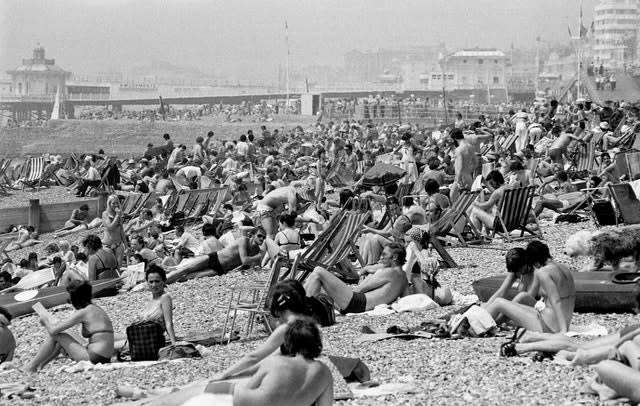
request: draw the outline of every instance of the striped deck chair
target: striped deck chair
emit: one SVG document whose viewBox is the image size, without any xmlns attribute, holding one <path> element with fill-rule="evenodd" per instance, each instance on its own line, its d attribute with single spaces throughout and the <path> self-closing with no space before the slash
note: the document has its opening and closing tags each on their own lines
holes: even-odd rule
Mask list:
<svg viewBox="0 0 640 406">
<path fill-rule="evenodd" d="M 6 172 L 9 167 L 11 164 L 11 160 L 9 159 L 0 159 L 0 192 L 4 193 L 8 193 L 8 188 L 11 188 L 11 182 L 7 179 Z"/>
<path fill-rule="evenodd" d="M 638 131 L 640 127 L 640 122 L 635 124 L 624 132 L 621 135 L 617 142 L 616 146 L 622 150 L 628 149 L 633 145 Z"/>
<path fill-rule="evenodd" d="M 407 183 L 398 183 L 398 189 L 396 193 L 396 197 L 397 197 L 399 202 L 402 202 L 404 197 L 410 194 L 411 194 L 412 191 L 414 187 L 414 182 L 411 182 Z"/>
<path fill-rule="evenodd" d="M 358 160 L 356 166 L 356 174 L 359 175 L 363 175 L 365 171 L 365 161 L 363 160 Z"/>
<path fill-rule="evenodd" d="M 640 201 L 631 187 L 631 185 L 627 183 L 621 183 L 619 184 L 608 185 L 609 191 L 615 202 L 621 219 L 624 224 L 640 224 Z"/>
<path fill-rule="evenodd" d="M 348 256 L 350 252 L 353 252 L 362 266 L 364 266 L 364 262 L 361 258 L 355 244 L 357 237 L 361 231 L 364 224 L 369 216 L 369 213 L 363 212 L 342 210 L 330 224 L 312 244 L 300 257 L 297 266 L 292 268 L 289 274 L 291 278 L 295 278 L 302 282 L 306 279 L 316 266 L 321 266 L 327 268 L 335 267 Z"/>
<path fill-rule="evenodd" d="M 587 143 L 582 143 L 578 145 L 575 161 L 572 165 L 575 171 L 580 172 L 589 172 L 592 170 L 595 158 L 595 145 L 592 141 Z"/>
<path fill-rule="evenodd" d="M 464 247 L 470 242 L 475 242 L 479 237 L 479 233 L 469 218 L 468 211 L 472 204 L 478 197 L 480 191 L 462 191 L 458 198 L 442 215 L 437 221 L 432 224 L 435 236 L 441 238 L 448 236 L 453 236 L 457 238 Z M 476 239 L 471 241 L 465 239 L 460 231 L 467 225 L 469 226 Z"/>
<path fill-rule="evenodd" d="M 43 173 L 45 165 L 45 161 L 44 157 L 38 157 L 34 158 L 30 158 L 26 167 L 26 175 L 19 180 L 23 185 L 22 190 L 24 191 L 25 187 L 29 187 L 36 191 L 41 179 Z"/>
<path fill-rule="evenodd" d="M 501 206 L 500 211 L 496 216 L 492 233 L 492 239 L 497 234 L 501 235 L 505 241 L 510 242 L 527 238 L 534 238 L 532 237 L 542 238 L 540 227 L 536 217 L 532 214 L 532 206 L 535 190 L 535 186 L 528 186 L 519 188 L 509 189 L 505 190 Z M 526 226 L 530 215 L 534 218 L 538 228 L 537 231 L 531 229 Z M 514 238 L 510 233 L 515 230 L 521 230 L 520 236 Z M 525 232 L 529 234 L 525 236 Z"/>
<path fill-rule="evenodd" d="M 228 193 L 228 187 L 222 187 L 220 188 L 215 188 L 210 191 L 208 197 L 209 201 L 208 212 L 213 214 L 218 212 L 222 206 Z"/>
<path fill-rule="evenodd" d="M 131 214 L 137 206 L 139 202 L 143 195 L 140 193 L 131 193 L 126 196 L 124 201 L 122 204 L 122 212 L 123 216 L 130 216 Z"/>
<path fill-rule="evenodd" d="M 503 141 L 499 147 L 503 150 L 508 151 L 512 149 L 515 151 L 515 142 L 517 139 L 517 135 L 518 134 L 514 133 L 512 134 L 507 136 Z"/>
</svg>

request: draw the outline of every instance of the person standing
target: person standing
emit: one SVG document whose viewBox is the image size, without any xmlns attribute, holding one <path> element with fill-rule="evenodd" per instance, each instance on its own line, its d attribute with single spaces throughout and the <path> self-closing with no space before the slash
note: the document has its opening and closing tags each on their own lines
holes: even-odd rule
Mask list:
<svg viewBox="0 0 640 406">
<path fill-rule="evenodd" d="M 615 91 L 616 89 L 616 78 L 614 73 L 612 73 L 609 78 L 609 82 L 611 87 L 611 91 Z"/>
</svg>

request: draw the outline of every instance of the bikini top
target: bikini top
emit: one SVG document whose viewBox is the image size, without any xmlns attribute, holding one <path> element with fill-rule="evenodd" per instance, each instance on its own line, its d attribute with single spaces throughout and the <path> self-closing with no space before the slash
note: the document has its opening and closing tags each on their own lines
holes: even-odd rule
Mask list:
<svg viewBox="0 0 640 406">
<path fill-rule="evenodd" d="M 96 269 L 96 274 L 97 276 L 107 271 L 113 271 L 117 270 L 117 266 L 115 267 L 106 267 L 101 257 L 96 253 L 95 256 L 98 258 L 102 265 L 102 268 L 100 269 Z"/>
<path fill-rule="evenodd" d="M 277 243 L 278 246 L 293 245 L 300 245 L 300 236 L 298 233 L 298 237 L 296 242 L 291 242 L 288 237 L 284 232 L 280 231 L 277 234 L 281 235 L 285 237 L 286 241 L 287 242 L 283 243 L 279 241 Z"/>
</svg>

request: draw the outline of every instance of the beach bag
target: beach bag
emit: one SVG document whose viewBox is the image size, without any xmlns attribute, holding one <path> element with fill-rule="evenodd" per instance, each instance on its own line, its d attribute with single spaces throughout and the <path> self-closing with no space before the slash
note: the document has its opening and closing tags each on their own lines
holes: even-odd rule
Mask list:
<svg viewBox="0 0 640 406">
<path fill-rule="evenodd" d="M 488 312 L 488 311 L 481 307 L 476 305 L 477 306 L 472 306 L 461 316 L 467 320 L 469 327 L 468 332 L 474 336 L 480 336 L 484 335 L 497 327 L 496 323 L 492 316 Z"/>
<path fill-rule="evenodd" d="M 165 346 L 164 328 L 158 323 L 151 321 L 144 321 L 146 322 L 135 323 L 127 327 L 126 332 L 130 355 L 132 361 L 153 361 L 158 360 L 158 354 L 160 349 Z"/>
<path fill-rule="evenodd" d="M 185 343 L 175 344 L 163 347 L 158 351 L 158 360 L 170 360 L 182 358 L 200 358 L 202 357 L 200 353 L 196 348 L 194 344 L 186 342 Z"/>
<path fill-rule="evenodd" d="M 331 326 L 336 324 L 334 306 L 334 302 L 332 298 L 325 294 L 321 293 L 315 296 L 307 298 L 309 306 L 310 306 L 313 318 L 323 327 Z"/>
</svg>

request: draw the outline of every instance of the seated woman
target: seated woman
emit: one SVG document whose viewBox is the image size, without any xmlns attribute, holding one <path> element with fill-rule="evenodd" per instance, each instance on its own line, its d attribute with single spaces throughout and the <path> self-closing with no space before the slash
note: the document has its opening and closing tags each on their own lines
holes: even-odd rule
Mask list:
<svg viewBox="0 0 640 406">
<path fill-rule="evenodd" d="M 33 226 L 27 226 L 25 227 L 20 227 L 18 231 L 18 235 L 15 241 L 10 242 L 5 248 L 4 251 L 7 252 L 18 250 L 38 244 L 43 241 L 37 240 L 38 236 Z"/>
<path fill-rule="evenodd" d="M 448 197 L 440 193 L 440 185 L 435 179 L 426 179 L 424 188 L 427 195 L 426 199 L 422 203 L 427 216 L 427 223 L 432 223 L 439 220 L 444 210 L 450 207 L 450 201 Z"/>
<path fill-rule="evenodd" d="M 440 265 L 438 259 L 429 255 L 426 250 L 429 245 L 430 239 L 429 230 L 417 227 L 413 227 L 406 233 L 411 240 L 408 246 L 408 256 L 405 264 L 403 268 L 408 275 L 409 285 L 407 294 L 426 294 L 441 306 L 452 304 L 452 294 L 449 288 L 443 288 L 435 278 L 440 269 Z"/>
<path fill-rule="evenodd" d="M 508 185 L 514 188 L 529 186 L 529 175 L 526 170 L 523 164 L 520 160 L 516 158 L 509 162 L 509 170 Z"/>
<path fill-rule="evenodd" d="M 14 356 L 16 345 L 15 337 L 10 330 L 8 326 L 11 324 L 12 316 L 9 311 L 2 307 L 0 307 L 0 364 L 7 363 L 12 361 Z"/>
<path fill-rule="evenodd" d="M 381 221 L 387 221 L 381 228 L 367 226 L 363 226 L 363 232 L 359 243 L 360 249 L 360 253 L 366 265 L 372 265 L 377 263 L 384 248 L 392 242 L 394 231 L 393 227 L 396 220 L 402 213 L 397 199 L 394 195 L 387 198 L 386 213 Z"/>
<path fill-rule="evenodd" d="M 498 217 L 495 215 L 500 211 L 504 193 L 507 188 L 503 175 L 498 170 L 492 170 L 487 176 L 485 180 L 486 185 L 492 193 L 486 202 L 473 201 L 473 204 L 470 219 L 476 229 L 481 230 L 484 224 L 486 230 L 492 230 L 497 227 L 502 227 L 498 222 Z"/>
<path fill-rule="evenodd" d="M 516 325 L 532 331 L 540 332 L 563 333 L 567 332 L 572 319 L 575 302 L 575 288 L 573 278 L 569 270 L 565 266 L 552 261 L 548 246 L 537 240 L 529 243 L 526 249 L 527 265 L 533 268 L 533 279 L 528 291 L 532 293 L 527 305 L 522 299 L 520 303 L 507 300 L 501 297 L 492 298 L 493 300 L 484 307 L 496 320 L 501 314 Z M 507 356 L 515 355 L 514 342 L 504 344 L 502 353 Z M 530 306 L 531 298 L 540 297 L 540 301 L 534 306 Z"/>
<path fill-rule="evenodd" d="M 178 405 L 191 406 L 204 404 L 217 405 L 252 406 L 327 406 L 333 404 L 333 382 L 331 373 L 327 366 L 315 359 L 322 353 L 322 343 L 320 331 L 316 323 L 308 318 L 302 318 L 287 325 L 282 344 L 279 349 L 279 353 L 273 355 L 256 365 L 249 371 L 252 375 L 248 380 L 236 383 L 224 382 L 207 382 L 195 384 L 180 391 L 164 396 L 156 402 L 151 402 L 151 406 L 161 406 Z"/>
<path fill-rule="evenodd" d="M 172 344 L 176 343 L 175 334 L 173 324 L 173 305 L 171 296 L 165 292 L 166 282 L 167 279 L 165 270 L 157 265 L 153 264 L 148 267 L 145 273 L 145 278 L 148 288 L 152 294 L 151 300 L 145 306 L 139 317 L 138 321 L 153 321 L 158 323 L 164 327 Z"/>
<path fill-rule="evenodd" d="M 109 250 L 104 249 L 100 238 L 96 235 L 91 234 L 84 239 L 82 243 L 86 250 L 88 258 L 87 266 L 88 268 L 88 280 L 93 280 L 110 278 L 118 276 L 118 263 L 114 254 Z"/>
<path fill-rule="evenodd" d="M 29 372 L 35 372 L 41 369 L 59 355 L 62 350 L 74 361 L 82 361 L 87 360 L 95 364 L 100 363 L 109 363 L 112 355 L 114 342 L 113 328 L 110 318 L 102 308 L 92 302 L 92 287 L 87 281 L 82 282 L 74 281 L 67 288 L 71 303 L 76 310 L 68 319 L 60 322 L 46 318 L 40 318 L 41 323 L 43 324 L 49 335 L 35 357 L 25 369 Z M 82 326 L 82 335 L 88 339 L 88 344 L 78 341 L 71 335 L 64 331 L 78 324 Z"/>
<path fill-rule="evenodd" d="M 281 214 L 279 218 L 279 224 L 280 230 L 275 234 L 274 241 L 278 246 L 282 254 L 287 255 L 288 251 L 300 249 L 301 245 L 301 241 L 299 233 L 295 228 L 296 212 L 290 214 L 288 213 Z"/>
<path fill-rule="evenodd" d="M 298 281 L 290 279 L 280 282 L 275 286 L 272 296 L 270 312 L 277 319 L 278 325 L 264 343 L 252 351 L 244 355 L 240 360 L 223 372 L 215 375 L 211 379 L 195 383 L 181 390 L 164 397 L 162 401 L 156 404 L 161 405 L 182 405 L 184 401 L 200 394 L 206 393 L 208 387 L 215 387 L 216 381 L 221 381 L 238 378 L 245 378 L 253 375 L 251 383 L 256 371 L 261 365 L 265 365 L 269 360 L 279 356 L 284 345 L 289 327 L 301 320 L 308 320 L 311 311 L 306 298 L 304 289 Z M 308 404 L 306 403 L 293 403 L 297 404 Z"/>
</svg>

